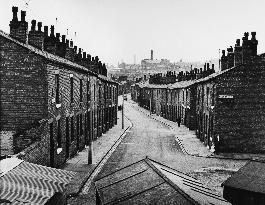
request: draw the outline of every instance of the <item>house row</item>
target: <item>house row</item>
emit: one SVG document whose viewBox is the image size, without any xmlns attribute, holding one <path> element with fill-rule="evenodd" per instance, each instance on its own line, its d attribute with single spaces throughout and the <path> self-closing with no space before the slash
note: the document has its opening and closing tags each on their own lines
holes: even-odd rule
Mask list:
<svg viewBox="0 0 265 205">
<path fill-rule="evenodd" d="M 18 7 L 12 7 L 13 18 L 10 22 L 10 34 L 0 31 L 0 122 L 1 156 L 17 154 L 18 157 L 28 162 L 57 167 L 63 164 L 67 159 L 75 154 L 111 128 L 117 123 L 118 84 L 107 77 L 107 70 L 105 64 L 100 61 L 98 57 L 92 57 L 81 49 L 74 46 L 72 41 L 67 39 L 65 35 L 54 34 L 54 26 L 50 26 L 50 34 L 46 25 L 42 31 L 42 23 L 32 19 L 30 30 L 28 32 L 28 23 L 25 18 L 26 12 L 21 10 L 21 19 L 17 20 Z"/>
<path fill-rule="evenodd" d="M 222 51 L 221 64 L 220 71 L 215 72 L 214 65 L 205 64 L 204 69 L 199 69 L 195 68 L 190 71 L 185 73 L 181 72 L 176 76 L 172 78 L 177 80 L 168 80 L 167 84 L 165 80 L 158 79 L 159 75 L 155 76 L 156 80 L 151 78 L 151 82 L 139 83 L 132 86 L 132 99 L 139 103 L 140 106 L 144 107 L 154 113 L 175 122 L 179 121 L 191 130 L 195 130 L 197 136 L 204 144 L 210 148 L 214 148 L 216 152 L 262 153 L 265 152 L 265 81 L 265 69 L 264 54 L 257 55 L 257 46 L 256 33 L 252 31 L 250 40 L 248 31 L 242 38 L 242 44 L 240 44 L 240 39 L 237 39 L 235 46 Z M 160 78 L 169 78 L 161 75 Z M 163 84 L 157 82 L 164 82 Z"/>
</svg>

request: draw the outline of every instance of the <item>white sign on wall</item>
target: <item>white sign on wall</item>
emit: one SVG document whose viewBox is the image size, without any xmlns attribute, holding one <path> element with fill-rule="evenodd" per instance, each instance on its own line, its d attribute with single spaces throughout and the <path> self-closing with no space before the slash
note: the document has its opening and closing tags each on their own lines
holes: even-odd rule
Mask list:
<svg viewBox="0 0 265 205">
<path fill-rule="evenodd" d="M 218 98 L 221 99 L 232 99 L 235 98 L 231 95 L 219 95 Z"/>
</svg>

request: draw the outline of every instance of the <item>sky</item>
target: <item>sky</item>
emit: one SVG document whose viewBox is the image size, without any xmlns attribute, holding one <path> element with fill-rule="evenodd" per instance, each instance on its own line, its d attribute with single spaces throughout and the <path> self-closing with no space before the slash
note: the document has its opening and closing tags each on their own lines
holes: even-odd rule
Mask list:
<svg viewBox="0 0 265 205">
<path fill-rule="evenodd" d="M 154 50 L 154 59 L 160 59 L 165 58 L 175 63 L 181 59 L 186 62 L 199 61 L 203 62 L 207 60 L 219 58 L 219 49 L 225 49 L 235 44 L 236 39 L 242 39 L 244 32 L 248 32 L 257 31 L 258 49 L 258 53 L 265 52 L 265 0 L 44 0 L 0 0 L 0 30 L 9 33 L 9 23 L 12 18 L 12 6 L 19 6 L 19 20 L 20 18 L 20 10 L 26 10 L 26 19 L 29 23 L 29 28 L 32 19 L 43 22 L 43 25 L 55 25 L 55 33 L 67 34 L 68 28 L 68 38 L 73 39 L 74 44 L 93 56 L 97 55 L 102 62 L 115 66 L 123 61 L 127 63 L 134 63 L 134 54 L 136 57 L 136 63 L 140 63 L 142 59 L 150 58 L 150 49 Z"/>
</svg>

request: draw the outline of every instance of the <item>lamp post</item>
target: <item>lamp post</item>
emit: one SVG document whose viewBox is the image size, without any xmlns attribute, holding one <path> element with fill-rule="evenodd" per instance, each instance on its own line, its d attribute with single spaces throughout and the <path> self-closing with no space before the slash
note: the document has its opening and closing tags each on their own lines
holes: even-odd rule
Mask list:
<svg viewBox="0 0 265 205">
<path fill-rule="evenodd" d="M 124 129 L 124 89 L 123 87 L 122 98 L 122 129 Z"/>
<path fill-rule="evenodd" d="M 149 100 L 150 106 L 150 116 L 152 113 L 152 103 L 151 99 L 152 101 L 151 92 L 150 90 L 150 102 Z"/>
<path fill-rule="evenodd" d="M 88 129 L 89 127 L 88 131 L 89 135 L 88 133 L 89 136 L 88 145 L 88 164 L 92 164 L 92 138 L 91 127 L 92 127 L 91 125 L 92 123 L 90 119 L 92 118 L 92 114 L 90 111 L 88 115 L 89 120 L 86 121 L 89 122 Z M 93 128 L 92 129 L 93 131 Z"/>
</svg>

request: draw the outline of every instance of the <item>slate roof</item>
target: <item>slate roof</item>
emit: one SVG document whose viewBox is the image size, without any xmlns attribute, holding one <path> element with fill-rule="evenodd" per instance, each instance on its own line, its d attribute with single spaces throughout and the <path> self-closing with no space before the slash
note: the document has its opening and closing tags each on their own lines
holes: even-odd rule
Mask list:
<svg viewBox="0 0 265 205">
<path fill-rule="evenodd" d="M 229 187 L 235 189 L 258 193 L 265 194 L 265 162 L 251 161 L 250 161 L 240 169 L 223 183 L 222 186 L 224 186 L 224 188 Z"/>
<path fill-rule="evenodd" d="M 192 205 L 190 204 L 221 205 L 226 205 L 231 204 L 220 196 L 216 194 L 200 182 L 191 177 L 180 172 L 148 158 L 139 161 L 114 172 L 96 180 L 95 184 L 97 192 L 97 200 L 101 201 L 101 204 L 137 204 L 161 204 L 166 205 L 170 204 Z"/>
<path fill-rule="evenodd" d="M 210 75 L 203 78 L 198 79 L 194 80 L 182 81 L 171 84 L 149 84 L 148 82 L 142 83 L 138 83 L 139 87 L 144 88 L 142 87 L 151 88 L 165 88 L 170 89 L 185 88 L 195 84 L 206 82 L 210 80 L 212 80 L 224 74 L 225 73 L 229 72 L 236 69 L 240 67 L 242 65 L 238 65 L 222 71 L 216 72 Z M 259 59 L 264 59 L 265 57 L 265 53 L 263 53 L 258 55 Z"/>
<path fill-rule="evenodd" d="M 236 66 L 229 69 L 226 69 L 226 70 L 214 73 L 206 77 L 194 80 L 190 80 L 177 82 L 173 84 L 149 84 L 148 82 L 142 83 L 138 83 L 139 87 L 144 88 L 142 87 L 149 88 L 165 88 L 170 89 L 185 88 L 191 86 L 191 85 L 199 83 L 204 82 L 217 78 L 217 77 L 238 67 L 240 66 Z"/>
<path fill-rule="evenodd" d="M 73 68 L 76 69 L 86 72 L 90 73 L 92 75 L 96 76 L 101 79 L 107 81 L 114 83 L 118 83 L 110 79 L 105 76 L 101 75 L 89 70 L 85 67 L 71 61 L 61 57 L 39 49 L 34 47 L 28 44 L 23 43 L 13 38 L 8 34 L 0 30 L 0 36 L 1 36 L 23 47 L 38 55 L 39 55 L 54 62 L 56 62 L 64 64 Z"/>
<path fill-rule="evenodd" d="M 0 200 L 4 200 L 9 201 L 13 204 L 44 204 L 58 192 L 63 193 L 67 185 L 70 181 L 74 179 L 76 173 L 68 171 L 57 169 L 35 164 L 26 162 L 22 160 L 15 158 L 8 158 L 0 161 Z"/>
</svg>

